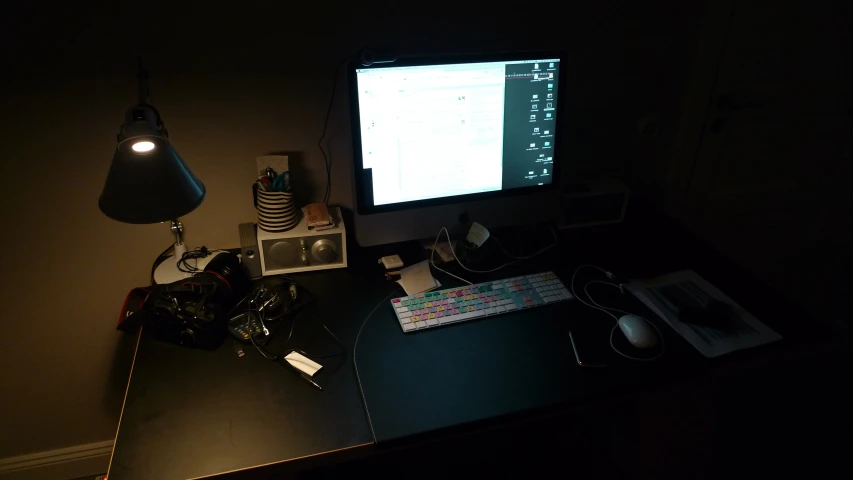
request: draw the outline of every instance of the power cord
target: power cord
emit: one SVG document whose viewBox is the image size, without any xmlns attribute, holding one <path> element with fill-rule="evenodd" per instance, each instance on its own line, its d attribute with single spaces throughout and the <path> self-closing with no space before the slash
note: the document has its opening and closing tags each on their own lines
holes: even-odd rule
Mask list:
<svg viewBox="0 0 853 480">
<path fill-rule="evenodd" d="M 339 74 L 338 74 L 340 67 L 348 61 L 351 57 L 348 57 L 341 60 L 336 66 L 334 72 L 333 83 L 324 123 L 323 132 L 318 140 L 317 145 L 322 154 L 326 168 L 327 180 L 326 185 L 326 189 L 323 200 L 323 203 L 328 204 L 330 198 L 331 182 L 331 171 L 332 163 L 325 150 L 322 145 L 322 143 L 326 135 L 330 116 L 336 91 L 336 87 Z"/>
<path fill-rule="evenodd" d="M 662 357 L 665 351 L 665 341 L 661 331 L 652 321 L 644 320 L 656 330 L 661 343 L 661 348 L 658 354 L 650 358 L 634 357 L 619 350 L 613 343 L 613 337 L 618 325 L 619 318 L 611 312 L 616 312 L 628 315 L 634 315 L 629 312 L 622 310 L 601 305 L 592 298 L 587 289 L 589 285 L 596 283 L 608 285 L 619 289 L 623 292 L 623 287 L 619 284 L 597 280 L 586 283 L 583 288 L 585 294 L 591 303 L 588 303 L 575 292 L 574 286 L 577 273 L 584 268 L 593 268 L 603 273 L 611 280 L 615 279 L 615 275 L 608 271 L 600 267 L 589 264 L 584 264 L 577 267 L 574 272 L 570 284 L 570 288 L 575 298 L 588 307 L 601 311 L 612 317 L 616 322 L 610 332 L 609 338 L 609 342 L 611 349 L 621 356 L 627 359 L 637 361 L 652 361 Z"/>
<path fill-rule="evenodd" d="M 523 260 L 530 259 L 555 247 L 558 243 L 558 239 L 555 231 L 551 229 L 554 241 L 551 245 L 545 247 L 530 255 L 519 257 L 514 257 L 507 252 L 499 242 L 497 243 L 501 249 L 507 256 L 513 260 L 505 263 L 495 268 L 487 270 L 476 270 L 468 267 L 462 263 L 456 254 L 451 241 L 447 227 L 442 227 L 435 240 L 430 257 L 430 262 L 435 269 L 470 285 L 473 283 L 463 278 L 448 272 L 437 266 L 434 261 L 434 256 L 438 241 L 443 231 L 445 233 L 451 253 L 458 264 L 465 270 L 474 273 L 490 273 L 495 272 L 507 266 L 515 264 Z"/>
<path fill-rule="evenodd" d="M 313 354 L 300 349 L 288 349 L 282 355 L 277 355 L 269 352 L 256 342 L 253 335 L 249 336 L 250 341 L 257 351 L 266 359 L 272 361 L 281 360 L 293 351 L 310 358 L 317 359 L 329 358 L 343 356 L 346 360 L 346 348 L 340 340 L 325 324 L 321 324 L 324 330 L 333 338 L 335 342 L 340 348 L 342 352 L 335 354 Z M 236 309 L 236 307 L 254 294 L 254 298 L 248 302 L 246 315 L 254 315 L 260 322 L 266 336 L 270 335 L 269 331 L 266 326 L 265 321 L 271 321 L 276 320 L 284 316 L 287 312 L 278 315 L 270 318 L 266 318 L 266 309 L 260 308 L 257 304 L 259 292 L 252 292 L 242 299 L 232 310 Z M 309 311 L 303 310 L 294 316 L 288 336 L 284 343 L 285 348 L 291 339 L 295 328 L 296 323 L 300 316 Z M 303 294 L 307 293 L 310 297 L 304 305 L 308 305 L 313 302 L 316 298 L 303 287 Z M 310 311 L 316 315 L 315 311 Z"/>
<path fill-rule="evenodd" d="M 397 287 L 384 298 L 377 303 L 362 322 L 357 334 L 353 347 L 353 364 L 360 392 L 365 409 L 372 436 L 376 439 L 371 417 L 367 404 L 357 365 L 357 347 L 363 328 L 379 307 L 381 305 L 399 291 L 399 287 Z"/>
<path fill-rule="evenodd" d="M 154 278 L 154 274 L 157 267 L 168 257 L 167 253 L 174 248 L 174 244 L 171 244 L 157 257 L 152 265 L 150 277 L 151 285 L 156 285 Z"/>
</svg>

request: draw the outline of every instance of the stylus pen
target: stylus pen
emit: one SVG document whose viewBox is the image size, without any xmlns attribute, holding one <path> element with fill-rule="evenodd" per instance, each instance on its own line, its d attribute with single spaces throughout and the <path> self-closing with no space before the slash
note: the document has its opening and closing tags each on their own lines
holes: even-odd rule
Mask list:
<svg viewBox="0 0 853 480">
<path fill-rule="evenodd" d="M 285 360 L 287 368 L 304 380 L 304 381 L 313 386 L 322 392 L 323 388 L 315 382 L 306 374 L 298 369 L 294 367 L 288 362 Z"/>
<path fill-rule="evenodd" d="M 315 382 L 309 377 L 305 374 L 300 372 L 299 376 L 304 380 L 311 385 L 312 385 L 321 391 L 323 390 L 321 386 Z"/>
</svg>

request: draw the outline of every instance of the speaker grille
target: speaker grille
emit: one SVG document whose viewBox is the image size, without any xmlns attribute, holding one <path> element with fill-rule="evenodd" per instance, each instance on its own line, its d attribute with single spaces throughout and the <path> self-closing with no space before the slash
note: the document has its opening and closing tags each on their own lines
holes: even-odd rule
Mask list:
<svg viewBox="0 0 853 480">
<path fill-rule="evenodd" d="M 257 233 L 254 223 L 244 223 L 239 225 L 239 235 L 242 258 L 241 262 L 244 269 L 250 278 L 254 279 L 262 277 L 262 271 L 259 252 L 258 253 Z"/>
<path fill-rule="evenodd" d="M 241 248 L 255 248 L 257 244 L 257 234 L 254 223 L 244 223 L 239 225 L 239 235 Z"/>
</svg>

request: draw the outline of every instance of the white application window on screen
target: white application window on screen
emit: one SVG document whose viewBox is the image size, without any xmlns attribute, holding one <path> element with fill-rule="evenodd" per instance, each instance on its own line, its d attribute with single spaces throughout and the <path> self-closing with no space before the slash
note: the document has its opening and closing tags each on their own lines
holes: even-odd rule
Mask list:
<svg viewBox="0 0 853 480">
<path fill-rule="evenodd" d="M 372 170 L 374 204 L 379 205 L 499 190 L 502 185 L 504 95 L 506 62 L 491 62 L 474 64 L 387 68 L 356 70 L 361 129 L 363 168 Z"/>
</svg>

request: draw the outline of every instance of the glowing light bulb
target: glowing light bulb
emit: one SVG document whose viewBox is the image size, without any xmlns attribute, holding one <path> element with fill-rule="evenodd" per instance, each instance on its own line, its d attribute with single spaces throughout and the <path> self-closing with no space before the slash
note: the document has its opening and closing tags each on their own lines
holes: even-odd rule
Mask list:
<svg viewBox="0 0 853 480">
<path fill-rule="evenodd" d="M 149 152 L 155 148 L 155 143 L 148 141 L 140 141 L 132 145 L 132 149 L 137 152 Z"/>
</svg>

